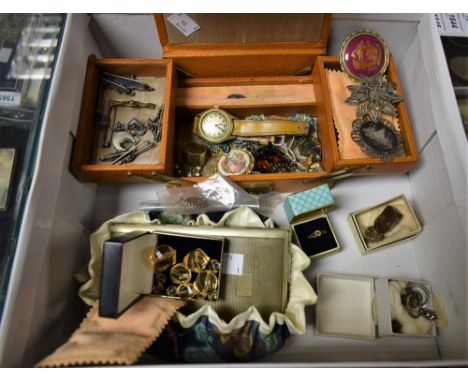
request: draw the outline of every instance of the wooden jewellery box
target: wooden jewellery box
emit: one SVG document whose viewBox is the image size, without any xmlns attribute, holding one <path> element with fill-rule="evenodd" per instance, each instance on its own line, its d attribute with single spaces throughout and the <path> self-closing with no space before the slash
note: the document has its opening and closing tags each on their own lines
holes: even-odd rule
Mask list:
<svg viewBox="0 0 468 382">
<path fill-rule="evenodd" d="M 399 126 L 405 143 L 405 157 L 382 163 L 379 159 L 342 160 L 337 153 L 337 139 L 324 69 L 339 64 L 336 57 L 325 57 L 330 27 L 331 15 L 275 14 L 187 14 L 200 28 L 187 37 L 167 20 L 172 15 L 156 14 L 155 21 L 163 51 L 163 60 L 105 59 L 90 58 L 84 87 L 80 120 L 73 153 L 72 170 L 81 180 L 103 182 L 137 182 L 152 180 L 176 183 L 181 185 L 201 181 L 219 168 L 212 165 L 216 155 L 208 151 L 203 170 L 196 174 L 180 172 L 180 166 L 185 160 L 185 146 L 196 144 L 201 147 L 207 143 L 194 133 L 194 121 L 203 111 L 218 107 L 238 119 L 262 115 L 285 119 L 298 114 L 309 114 L 314 120 L 321 152 L 313 170 L 286 170 L 290 172 L 245 173 L 229 177 L 247 189 L 257 192 L 277 191 L 281 192 L 296 191 L 310 187 L 312 183 L 318 183 L 357 174 L 396 172 L 406 172 L 418 160 L 404 99 L 397 105 Z M 96 141 L 101 133 L 96 127 L 96 112 L 99 108 L 100 78 L 104 72 L 125 76 L 134 75 L 143 81 L 150 77 L 165 78 L 165 86 L 157 92 L 144 93 L 143 100 L 164 105 L 161 141 L 157 143 L 150 159 L 123 164 L 104 164 L 96 160 Z M 401 95 L 401 88 L 392 58 L 387 73 L 388 79 L 395 82 Z M 152 118 L 149 110 L 141 119 Z M 123 123 L 131 116 L 122 115 Z"/>
</svg>

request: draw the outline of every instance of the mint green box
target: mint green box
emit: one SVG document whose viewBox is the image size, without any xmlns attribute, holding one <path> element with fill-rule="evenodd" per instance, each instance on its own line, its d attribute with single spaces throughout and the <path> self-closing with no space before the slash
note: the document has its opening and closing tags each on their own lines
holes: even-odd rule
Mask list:
<svg viewBox="0 0 468 382">
<path fill-rule="evenodd" d="M 283 207 L 289 222 L 291 223 L 300 219 L 309 217 L 314 214 L 319 210 L 324 211 L 334 204 L 334 199 L 329 187 L 327 184 L 324 184 L 301 192 L 290 194 L 285 201 Z"/>
</svg>

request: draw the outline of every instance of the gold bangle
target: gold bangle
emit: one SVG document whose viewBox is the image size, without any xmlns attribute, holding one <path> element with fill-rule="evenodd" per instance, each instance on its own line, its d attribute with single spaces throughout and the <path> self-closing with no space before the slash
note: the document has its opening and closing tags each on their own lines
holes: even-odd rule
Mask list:
<svg viewBox="0 0 468 382">
<path fill-rule="evenodd" d="M 192 298 L 194 295 L 194 290 L 192 285 L 187 283 L 186 283 L 179 285 L 177 288 L 176 295 L 181 298 Z"/>
<path fill-rule="evenodd" d="M 163 244 L 156 247 L 154 254 L 155 254 L 154 259 L 154 271 L 158 273 L 164 271 L 176 263 L 176 250 L 170 246 L 165 244 Z"/>
<path fill-rule="evenodd" d="M 206 270 L 200 273 L 199 273 L 193 284 L 195 290 L 198 294 L 206 297 L 208 295 L 214 291 L 216 291 L 218 286 L 218 280 L 216 276 L 213 271 Z"/>
<path fill-rule="evenodd" d="M 171 268 L 170 273 L 170 279 L 172 283 L 177 284 L 181 284 L 189 282 L 192 276 L 191 271 L 188 267 L 181 263 L 177 263 Z"/>
<path fill-rule="evenodd" d="M 183 264 L 187 267 L 192 271 L 198 273 L 202 272 L 206 267 L 210 261 L 210 257 L 200 248 L 196 248 L 188 253 L 183 260 Z"/>
</svg>

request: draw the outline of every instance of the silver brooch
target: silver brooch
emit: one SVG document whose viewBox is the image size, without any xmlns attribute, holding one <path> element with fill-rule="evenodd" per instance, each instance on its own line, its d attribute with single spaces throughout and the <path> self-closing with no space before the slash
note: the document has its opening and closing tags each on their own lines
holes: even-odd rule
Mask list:
<svg viewBox="0 0 468 382">
<path fill-rule="evenodd" d="M 417 284 L 409 283 L 405 289 L 404 293 L 401 295 L 401 299 L 402 303 L 405 307 L 409 315 L 414 318 L 417 318 L 421 316 L 431 321 L 436 321 L 438 317 L 435 312 L 427 308 L 428 303 L 430 294 L 427 288 L 421 285 Z"/>
<path fill-rule="evenodd" d="M 386 80 L 384 76 L 380 75 L 377 75 L 371 78 L 361 77 L 361 85 L 351 85 L 347 87 L 352 93 L 350 97 L 345 100 L 346 104 L 353 106 L 357 105 L 357 117 L 362 118 L 365 116 L 369 116 L 370 120 L 377 123 L 381 118 L 381 114 L 385 113 L 393 116 L 397 115 L 396 109 L 393 104 L 397 103 L 403 99 L 395 90 L 395 84 Z"/>
</svg>

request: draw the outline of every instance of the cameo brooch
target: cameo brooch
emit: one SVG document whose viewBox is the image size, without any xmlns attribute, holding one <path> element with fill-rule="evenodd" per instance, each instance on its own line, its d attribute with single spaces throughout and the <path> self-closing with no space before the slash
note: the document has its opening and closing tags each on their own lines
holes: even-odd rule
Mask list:
<svg viewBox="0 0 468 382">
<path fill-rule="evenodd" d="M 377 32 L 367 29 L 356 31 L 347 36 L 343 42 L 340 51 L 340 61 L 342 69 L 347 75 L 353 79 L 358 80 L 363 77 L 370 78 L 379 74 L 384 74 L 389 63 L 389 59 L 390 55 L 388 47 L 384 40 Z"/>
<path fill-rule="evenodd" d="M 391 162 L 395 157 L 403 155 L 404 153 L 401 134 L 396 130 L 390 121 L 383 119 L 375 122 L 368 118 L 363 119 L 357 119 L 352 122 L 352 131 L 351 136 L 353 141 L 357 143 L 365 154 L 370 157 L 376 157 L 385 162 Z"/>
<path fill-rule="evenodd" d="M 220 154 L 215 163 L 215 172 L 218 172 L 225 176 L 238 175 L 248 174 L 253 169 L 254 165 L 254 158 L 252 154 L 248 151 L 244 149 L 240 148 L 233 148 L 227 153 Z"/>
</svg>

